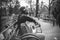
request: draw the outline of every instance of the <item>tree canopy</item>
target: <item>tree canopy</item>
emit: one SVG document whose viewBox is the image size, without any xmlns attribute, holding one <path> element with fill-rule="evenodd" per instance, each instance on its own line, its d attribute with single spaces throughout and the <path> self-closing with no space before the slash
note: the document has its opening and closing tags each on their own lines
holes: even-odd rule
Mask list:
<svg viewBox="0 0 60 40">
<path fill-rule="evenodd" d="M 60 20 L 59 22 L 60 18 L 60 0 L 54 0 L 52 4 L 52 10 L 51 8 L 52 12 L 52 13 L 57 22 L 57 24 L 59 24 L 60 26 Z"/>
</svg>

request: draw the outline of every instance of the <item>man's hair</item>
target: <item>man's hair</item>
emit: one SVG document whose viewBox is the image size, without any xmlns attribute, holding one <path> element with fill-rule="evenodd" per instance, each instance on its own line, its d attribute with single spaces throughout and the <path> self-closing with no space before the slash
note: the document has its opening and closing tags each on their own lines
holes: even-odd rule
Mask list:
<svg viewBox="0 0 60 40">
<path fill-rule="evenodd" d="M 21 12 L 24 11 L 25 7 L 21 7 L 20 10 Z"/>
<path fill-rule="evenodd" d="M 25 8 L 26 7 L 22 7 L 20 8 L 21 14 L 26 14 L 27 16 L 28 13 Z"/>
</svg>

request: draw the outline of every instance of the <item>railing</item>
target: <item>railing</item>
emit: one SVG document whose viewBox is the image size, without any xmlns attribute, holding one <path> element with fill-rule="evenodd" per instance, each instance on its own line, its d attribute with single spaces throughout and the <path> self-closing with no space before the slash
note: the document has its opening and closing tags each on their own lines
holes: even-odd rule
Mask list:
<svg viewBox="0 0 60 40">
<path fill-rule="evenodd" d="M 17 28 L 18 27 L 14 28 L 14 25 L 17 21 L 17 19 L 15 19 L 8 22 L 10 23 L 7 23 L 8 27 L 9 28 L 7 28 L 0 33 L 4 35 L 5 32 L 9 30 L 9 29 L 13 30 L 10 32 L 10 34 L 5 34 L 5 35 L 9 35 L 9 39 L 8 36 L 5 36 L 7 37 L 3 39 L 6 40 L 10 40 L 13 35 L 14 35 L 15 31 Z M 12 28 L 13 26 L 13 29 Z"/>
</svg>

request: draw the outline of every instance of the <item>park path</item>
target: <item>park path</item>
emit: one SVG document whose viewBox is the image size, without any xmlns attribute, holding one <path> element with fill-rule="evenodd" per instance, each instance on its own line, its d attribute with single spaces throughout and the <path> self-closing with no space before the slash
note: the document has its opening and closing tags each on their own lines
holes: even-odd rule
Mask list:
<svg viewBox="0 0 60 40">
<path fill-rule="evenodd" d="M 60 28 L 59 27 L 55 25 L 54 27 L 53 24 L 49 22 L 44 22 L 44 20 L 40 19 L 42 20 L 37 21 L 40 23 L 42 30 L 42 31 L 45 35 L 45 40 L 56 40 L 54 39 L 60 40 Z"/>
</svg>

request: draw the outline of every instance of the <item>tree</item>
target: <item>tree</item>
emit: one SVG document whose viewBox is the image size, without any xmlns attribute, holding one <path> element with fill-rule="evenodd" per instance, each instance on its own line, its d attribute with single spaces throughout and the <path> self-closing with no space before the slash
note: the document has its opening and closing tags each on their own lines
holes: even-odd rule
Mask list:
<svg viewBox="0 0 60 40">
<path fill-rule="evenodd" d="M 39 3 L 39 0 L 36 0 L 36 18 L 38 15 L 39 4 L 38 6 Z"/>
<path fill-rule="evenodd" d="M 9 20 L 9 19 L 6 19 L 6 16 L 8 16 L 11 15 L 12 13 L 15 13 L 15 12 L 17 13 L 16 11 L 17 11 L 17 9 L 19 9 L 19 7 L 18 7 L 19 5 L 16 4 L 19 4 L 17 1 L 14 0 L 0 0 L 0 2 L 1 4 L 0 4 L 0 15 L 2 16 L 0 18 L 5 17 L 4 19 L 1 19 L 0 24 L 1 26 L 0 26 L 0 32 L 2 29 L 3 26 L 2 24 L 4 24 L 5 25 L 6 22 L 5 22 L 5 20 Z M 6 15 L 9 14 L 9 15 Z M 14 3 L 13 2 L 14 1 Z M 16 3 L 15 3 L 16 2 Z M 3 21 L 2 21 L 3 20 Z M 5 23 L 4 22 L 5 22 Z"/>
<path fill-rule="evenodd" d="M 2 30 L 2 21 L 1 23 L 2 19 L 1 21 L 2 13 L 2 4 L 3 6 L 2 2 L 6 2 L 6 0 L 0 0 L 0 33 Z"/>
<path fill-rule="evenodd" d="M 54 8 L 50 10 L 52 10 L 52 13 L 54 17 L 56 20 L 57 24 L 59 24 L 60 26 L 60 20 L 59 22 L 60 18 L 60 0 L 54 0 L 52 4 L 52 8 Z"/>
<path fill-rule="evenodd" d="M 21 11 L 19 11 L 20 9 L 20 5 L 18 0 L 17 0 L 15 6 L 13 10 L 15 14 L 17 14 Z"/>
</svg>

